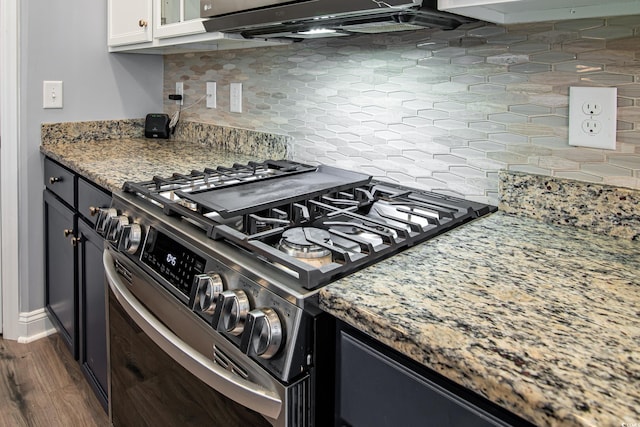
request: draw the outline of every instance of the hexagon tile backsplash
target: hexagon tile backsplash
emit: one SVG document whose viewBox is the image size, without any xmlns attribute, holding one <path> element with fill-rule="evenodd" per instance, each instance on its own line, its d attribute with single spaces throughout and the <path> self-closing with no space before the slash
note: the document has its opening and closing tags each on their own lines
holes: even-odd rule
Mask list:
<svg viewBox="0 0 640 427">
<path fill-rule="evenodd" d="M 504 26 L 482 23 L 468 24 L 452 31 L 423 30 L 400 33 L 322 39 L 269 48 L 169 55 L 165 57 L 165 111 L 171 113 L 176 107 L 168 98 L 177 81 L 185 81 L 185 105 L 202 100 L 182 113 L 183 119 L 288 135 L 294 140 L 290 157 L 301 162 L 322 163 L 362 171 L 377 177 L 425 189 L 439 191 L 493 204 L 498 202 L 498 170 L 507 169 L 640 189 L 640 15 L 634 16 Z M 613 151 L 568 146 L 568 88 L 572 86 L 618 87 L 617 149 Z M 229 113 L 229 83 L 243 82 L 243 113 Z M 218 109 L 207 109 L 202 99 L 207 81 L 218 82 Z"/>
</svg>

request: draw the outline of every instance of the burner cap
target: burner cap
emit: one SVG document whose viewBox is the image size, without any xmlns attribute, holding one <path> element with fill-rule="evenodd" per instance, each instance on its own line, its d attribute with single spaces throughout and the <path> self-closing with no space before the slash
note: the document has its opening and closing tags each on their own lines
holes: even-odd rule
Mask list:
<svg viewBox="0 0 640 427">
<path fill-rule="evenodd" d="M 330 233 L 322 229 L 307 227 L 291 228 L 283 232 L 279 245 L 280 250 L 290 255 L 300 259 L 319 258 L 325 257 L 330 255 L 331 251 L 308 240 L 319 241 L 331 245 L 332 243 Z"/>
</svg>

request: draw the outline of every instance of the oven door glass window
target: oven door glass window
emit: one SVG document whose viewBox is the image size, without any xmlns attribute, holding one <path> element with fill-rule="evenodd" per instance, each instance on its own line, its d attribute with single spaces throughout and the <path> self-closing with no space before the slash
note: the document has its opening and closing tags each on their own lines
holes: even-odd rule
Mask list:
<svg viewBox="0 0 640 427">
<path fill-rule="evenodd" d="M 244 407 L 215 391 L 186 370 L 167 355 L 142 331 L 126 313 L 109 289 L 109 323 L 111 382 L 110 398 L 112 422 L 114 426 L 253 426 L 271 426 L 269 422 L 259 414 Z"/>
</svg>

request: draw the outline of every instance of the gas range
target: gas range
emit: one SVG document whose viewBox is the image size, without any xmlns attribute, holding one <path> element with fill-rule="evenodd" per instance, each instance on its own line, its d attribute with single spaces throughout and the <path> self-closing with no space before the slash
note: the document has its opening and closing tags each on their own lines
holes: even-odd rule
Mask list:
<svg viewBox="0 0 640 427">
<path fill-rule="evenodd" d="M 205 356 L 244 380 L 260 382 L 260 387 L 272 387 L 259 381 L 257 370 L 264 370 L 282 385 L 288 397 L 290 385 L 304 383 L 305 391 L 292 400 L 309 399 L 313 392 L 313 375 L 318 339 L 315 335 L 317 312 L 315 297 L 322 286 L 466 222 L 495 211 L 494 207 L 453 197 L 374 180 L 368 175 L 324 165 L 315 166 L 289 161 L 269 161 L 222 167 L 125 184 L 121 193 L 115 193 L 111 207 L 100 211 L 95 229 L 105 237 L 107 250 L 115 256 L 115 269 L 125 280 L 142 275 L 188 310 L 194 322 L 209 327 L 214 340 L 213 351 Z M 197 346 L 199 338 L 194 336 L 179 339 Z M 130 286 L 134 295 L 140 286 Z M 279 420 L 275 425 L 290 425 Z M 145 299 L 142 291 L 136 298 Z"/>
<path fill-rule="evenodd" d="M 154 203 L 169 216 L 177 216 L 198 226 L 210 238 L 243 248 L 248 254 L 290 274 L 306 289 L 313 289 L 470 220 L 491 212 L 493 207 L 431 192 L 426 192 L 373 180 L 367 175 L 323 165 L 312 166 L 290 161 L 267 161 L 192 172 L 188 175 L 175 174 L 166 178 L 156 177 L 147 182 L 125 184 L 124 191 Z"/>
</svg>

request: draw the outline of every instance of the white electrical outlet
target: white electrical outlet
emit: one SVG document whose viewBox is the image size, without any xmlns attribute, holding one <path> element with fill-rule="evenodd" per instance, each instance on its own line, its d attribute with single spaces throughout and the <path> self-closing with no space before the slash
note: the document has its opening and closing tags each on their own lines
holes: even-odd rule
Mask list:
<svg viewBox="0 0 640 427">
<path fill-rule="evenodd" d="M 178 105 L 183 105 L 184 101 L 184 87 L 183 82 L 176 82 L 175 87 L 175 94 L 177 95 L 181 95 L 183 99 L 177 100 L 175 101 L 177 106 Z"/>
<path fill-rule="evenodd" d="M 213 109 L 217 108 L 217 86 L 216 82 L 206 82 L 206 108 L 210 108 Z"/>
<path fill-rule="evenodd" d="M 602 128 L 601 124 L 602 123 L 597 120 L 593 120 L 587 119 L 582 122 L 582 129 L 585 134 L 592 135 L 594 135 L 599 134 Z"/>
<path fill-rule="evenodd" d="M 242 83 L 230 83 L 230 112 L 241 113 L 242 111 Z"/>
<path fill-rule="evenodd" d="M 617 94 L 617 88 L 569 87 L 569 145 L 615 150 L 616 146 Z"/>
<path fill-rule="evenodd" d="M 63 109 L 63 81 L 43 81 L 43 109 Z"/>
<path fill-rule="evenodd" d="M 598 115 L 602 113 L 602 104 L 596 101 L 588 101 L 583 103 L 582 108 L 583 113 L 587 115 Z"/>
</svg>

